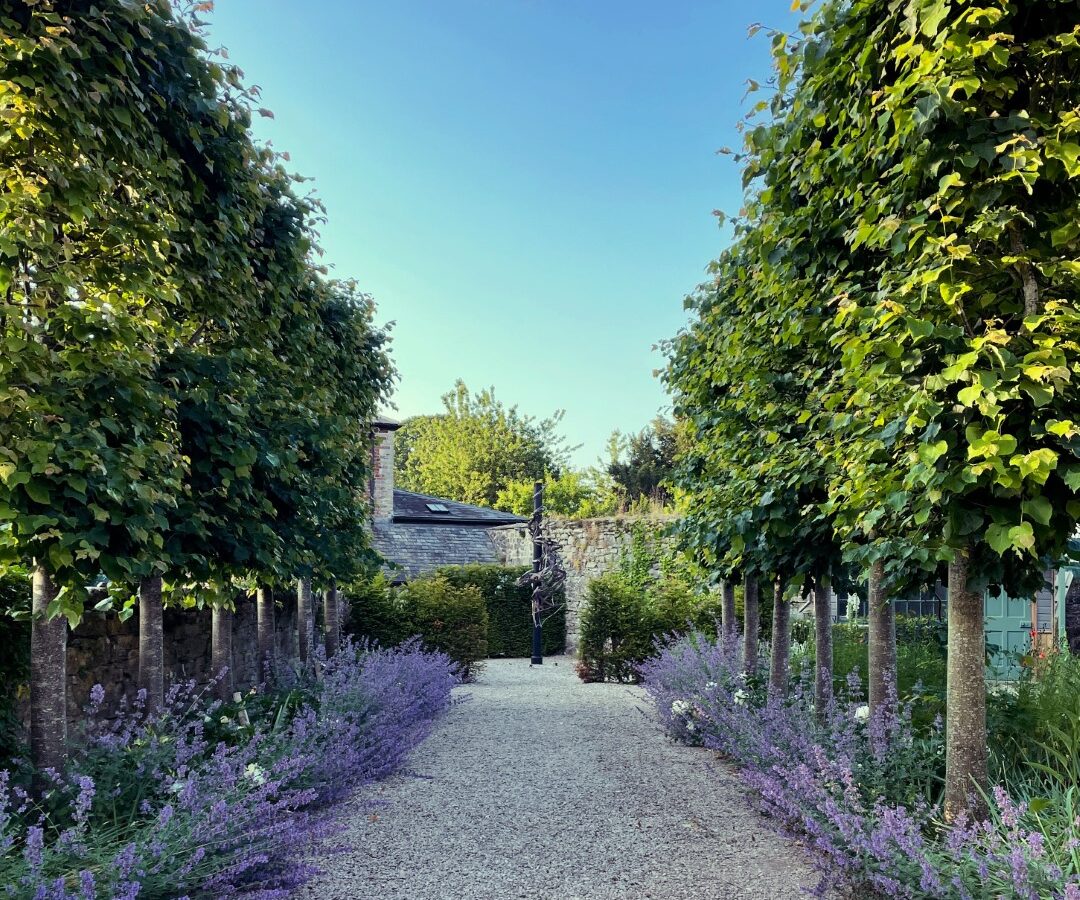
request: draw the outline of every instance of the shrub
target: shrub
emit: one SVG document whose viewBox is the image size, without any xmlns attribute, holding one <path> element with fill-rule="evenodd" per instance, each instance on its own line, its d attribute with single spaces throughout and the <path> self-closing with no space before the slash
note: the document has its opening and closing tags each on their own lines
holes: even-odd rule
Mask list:
<svg viewBox="0 0 1080 900">
<path fill-rule="evenodd" d="M 983 823 L 961 821 L 945 828 L 939 815 L 941 730 L 935 726 L 921 736 L 912 728 L 910 703 L 901 704 L 899 716 L 880 715 L 865 721 L 859 712 L 862 688 L 854 677 L 819 721 L 812 706 L 813 686 L 808 669 L 797 678 L 787 703 L 766 702 L 763 694 L 748 689 L 737 658 L 727 656 L 717 641 L 695 634 L 668 643 L 657 657 L 641 667 L 647 689 L 666 728 L 675 738 L 718 751 L 739 766 L 760 806 L 810 849 L 823 879 L 818 894 L 845 887 L 854 895 L 961 900 L 987 896 L 1070 899 L 1080 897 L 1080 824 L 1077 789 L 1027 785 L 1019 801 L 999 785 L 990 799 L 991 817 Z"/>
<path fill-rule="evenodd" d="M 462 677 L 467 680 L 475 676 L 487 654 L 488 613 L 483 596 L 475 586 L 456 587 L 442 575 L 429 578 L 420 578 L 403 585 L 397 592 L 396 600 L 401 606 L 412 633 L 419 635 L 425 646 L 446 654 L 459 665 Z"/>
<path fill-rule="evenodd" d="M 508 567 L 497 565 L 474 564 L 463 566 L 449 566 L 438 569 L 437 573 L 459 588 L 471 585 L 479 590 L 484 599 L 488 614 L 487 653 L 488 657 L 530 657 L 532 650 L 531 590 L 518 584 L 519 579 L 528 571 L 529 567 Z M 565 649 L 565 605 L 560 601 L 559 607 L 543 622 L 543 651 L 545 655 L 561 654 Z"/>
<path fill-rule="evenodd" d="M 623 577 L 614 573 L 608 573 L 590 581 L 588 586 L 585 604 L 581 614 L 580 653 L 582 664 L 578 670 L 585 681 L 603 680 L 630 681 L 636 679 L 636 666 L 652 652 L 653 631 L 643 590 L 634 587 Z"/>
<path fill-rule="evenodd" d="M 669 579 L 654 582 L 642 589 L 621 573 L 613 571 L 590 581 L 581 617 L 580 656 L 579 675 L 586 681 L 612 680 L 629 683 L 638 680 L 638 666 L 653 655 L 656 641 L 663 636 L 695 628 L 714 633 L 720 612 L 719 600 L 716 596 L 696 594 L 682 582 Z"/>
<path fill-rule="evenodd" d="M 364 640 L 388 647 L 400 644 L 415 633 L 397 593 L 383 573 L 378 573 L 373 578 L 359 580 L 344 587 L 341 592 L 348 598 L 349 607 L 344 630 L 359 640 Z"/>
<path fill-rule="evenodd" d="M 340 653 L 323 665 L 321 680 L 307 675 L 279 692 L 250 695 L 243 704 L 205 704 L 192 685 L 171 690 L 165 713 L 152 719 L 131 708 L 93 731 L 65 774 L 56 776 L 47 803 L 38 804 L 5 772 L 0 774 L 0 882 L 8 896 L 63 900 L 182 896 L 284 896 L 314 872 L 307 860 L 313 843 L 337 828 L 317 811 L 357 787 L 395 771 L 448 705 L 455 679 L 447 656 L 422 650 L 416 641 L 397 648 L 358 652 L 347 639 Z M 100 703 L 105 694 L 97 687 L 94 702 Z"/>
</svg>

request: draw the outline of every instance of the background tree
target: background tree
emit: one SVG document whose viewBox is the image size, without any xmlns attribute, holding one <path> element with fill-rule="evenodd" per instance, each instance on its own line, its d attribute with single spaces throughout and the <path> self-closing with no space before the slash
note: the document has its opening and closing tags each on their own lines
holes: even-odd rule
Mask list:
<svg viewBox="0 0 1080 900">
<path fill-rule="evenodd" d="M 611 515 L 618 511 L 621 503 L 613 481 L 604 471 L 597 469 L 587 469 L 583 471 L 565 469 L 558 477 L 548 474 L 544 480 L 544 506 L 546 514 L 576 518 L 587 518 Z M 494 507 L 526 517 L 531 516 L 532 512 L 534 481 L 513 481 L 500 491 Z"/>
<path fill-rule="evenodd" d="M 395 435 L 395 482 L 402 488 L 467 503 L 494 506 L 501 492 L 512 482 L 543 480 L 548 473 L 557 477 L 565 466 L 571 449 L 557 430 L 563 415 L 560 410 L 547 419 L 538 420 L 519 412 L 516 406 L 507 408 L 497 399 L 493 388 L 472 394 L 460 379 L 452 391 L 443 396 L 445 411 L 440 415 L 407 418 Z"/>
<path fill-rule="evenodd" d="M 643 498 L 667 506 L 673 501 L 673 495 L 670 482 L 673 475 L 683 429 L 678 424 L 658 415 L 649 426 L 634 434 L 624 434 L 616 430 L 609 439 L 607 473 L 614 481 L 625 504 L 634 504 Z"/>
</svg>

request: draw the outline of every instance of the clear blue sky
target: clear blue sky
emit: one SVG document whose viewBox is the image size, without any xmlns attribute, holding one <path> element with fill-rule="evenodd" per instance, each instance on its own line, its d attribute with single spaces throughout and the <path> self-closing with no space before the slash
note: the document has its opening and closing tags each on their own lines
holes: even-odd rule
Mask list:
<svg viewBox="0 0 1080 900">
<path fill-rule="evenodd" d="M 440 397 L 459 376 L 473 389 L 494 385 L 499 398 L 539 417 L 565 408 L 564 429 L 582 465 L 596 462 L 612 429 L 638 430 L 668 403 L 654 370 L 663 364 L 653 344 L 674 334 L 685 320 L 681 302 L 725 243 L 711 210 L 739 208 L 739 171 L 717 148 L 739 145 L 736 125 L 745 108 L 746 78 L 764 81 L 769 71 L 767 37 L 746 38 L 747 27 L 756 20 L 781 29 L 794 25 L 789 0 L 689 2 L 605 0 L 218 0 L 208 35 L 211 45 L 224 45 L 276 117 L 257 121 L 258 134 L 289 154 L 295 170 L 312 178 L 329 215 L 321 240 L 334 275 L 353 277 L 378 300 L 380 319 L 395 321 L 393 352 L 400 373 L 396 417 L 440 410 Z"/>
</svg>

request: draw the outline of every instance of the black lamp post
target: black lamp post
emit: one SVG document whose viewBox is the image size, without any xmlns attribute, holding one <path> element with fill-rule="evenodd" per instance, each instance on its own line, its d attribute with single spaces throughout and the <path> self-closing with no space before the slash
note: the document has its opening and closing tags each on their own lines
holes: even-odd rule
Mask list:
<svg viewBox="0 0 1080 900">
<path fill-rule="evenodd" d="M 542 590 L 539 576 L 541 571 L 543 552 L 541 536 L 541 528 L 543 504 L 543 482 L 538 481 L 534 483 L 533 504 L 533 522 L 534 526 L 531 530 L 533 539 L 533 573 L 532 606 L 533 632 L 531 665 L 539 665 L 543 663 L 542 628 L 541 620 Z"/>
</svg>

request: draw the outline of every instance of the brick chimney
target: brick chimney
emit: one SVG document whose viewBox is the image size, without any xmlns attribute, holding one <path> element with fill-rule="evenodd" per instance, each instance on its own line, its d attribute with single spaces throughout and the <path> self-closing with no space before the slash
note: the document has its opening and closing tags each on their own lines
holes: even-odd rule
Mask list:
<svg viewBox="0 0 1080 900">
<path fill-rule="evenodd" d="M 372 470 L 370 492 L 374 520 L 389 520 L 393 515 L 394 465 L 394 432 L 400 427 L 400 423 L 386 418 L 379 418 L 372 424 Z"/>
</svg>

